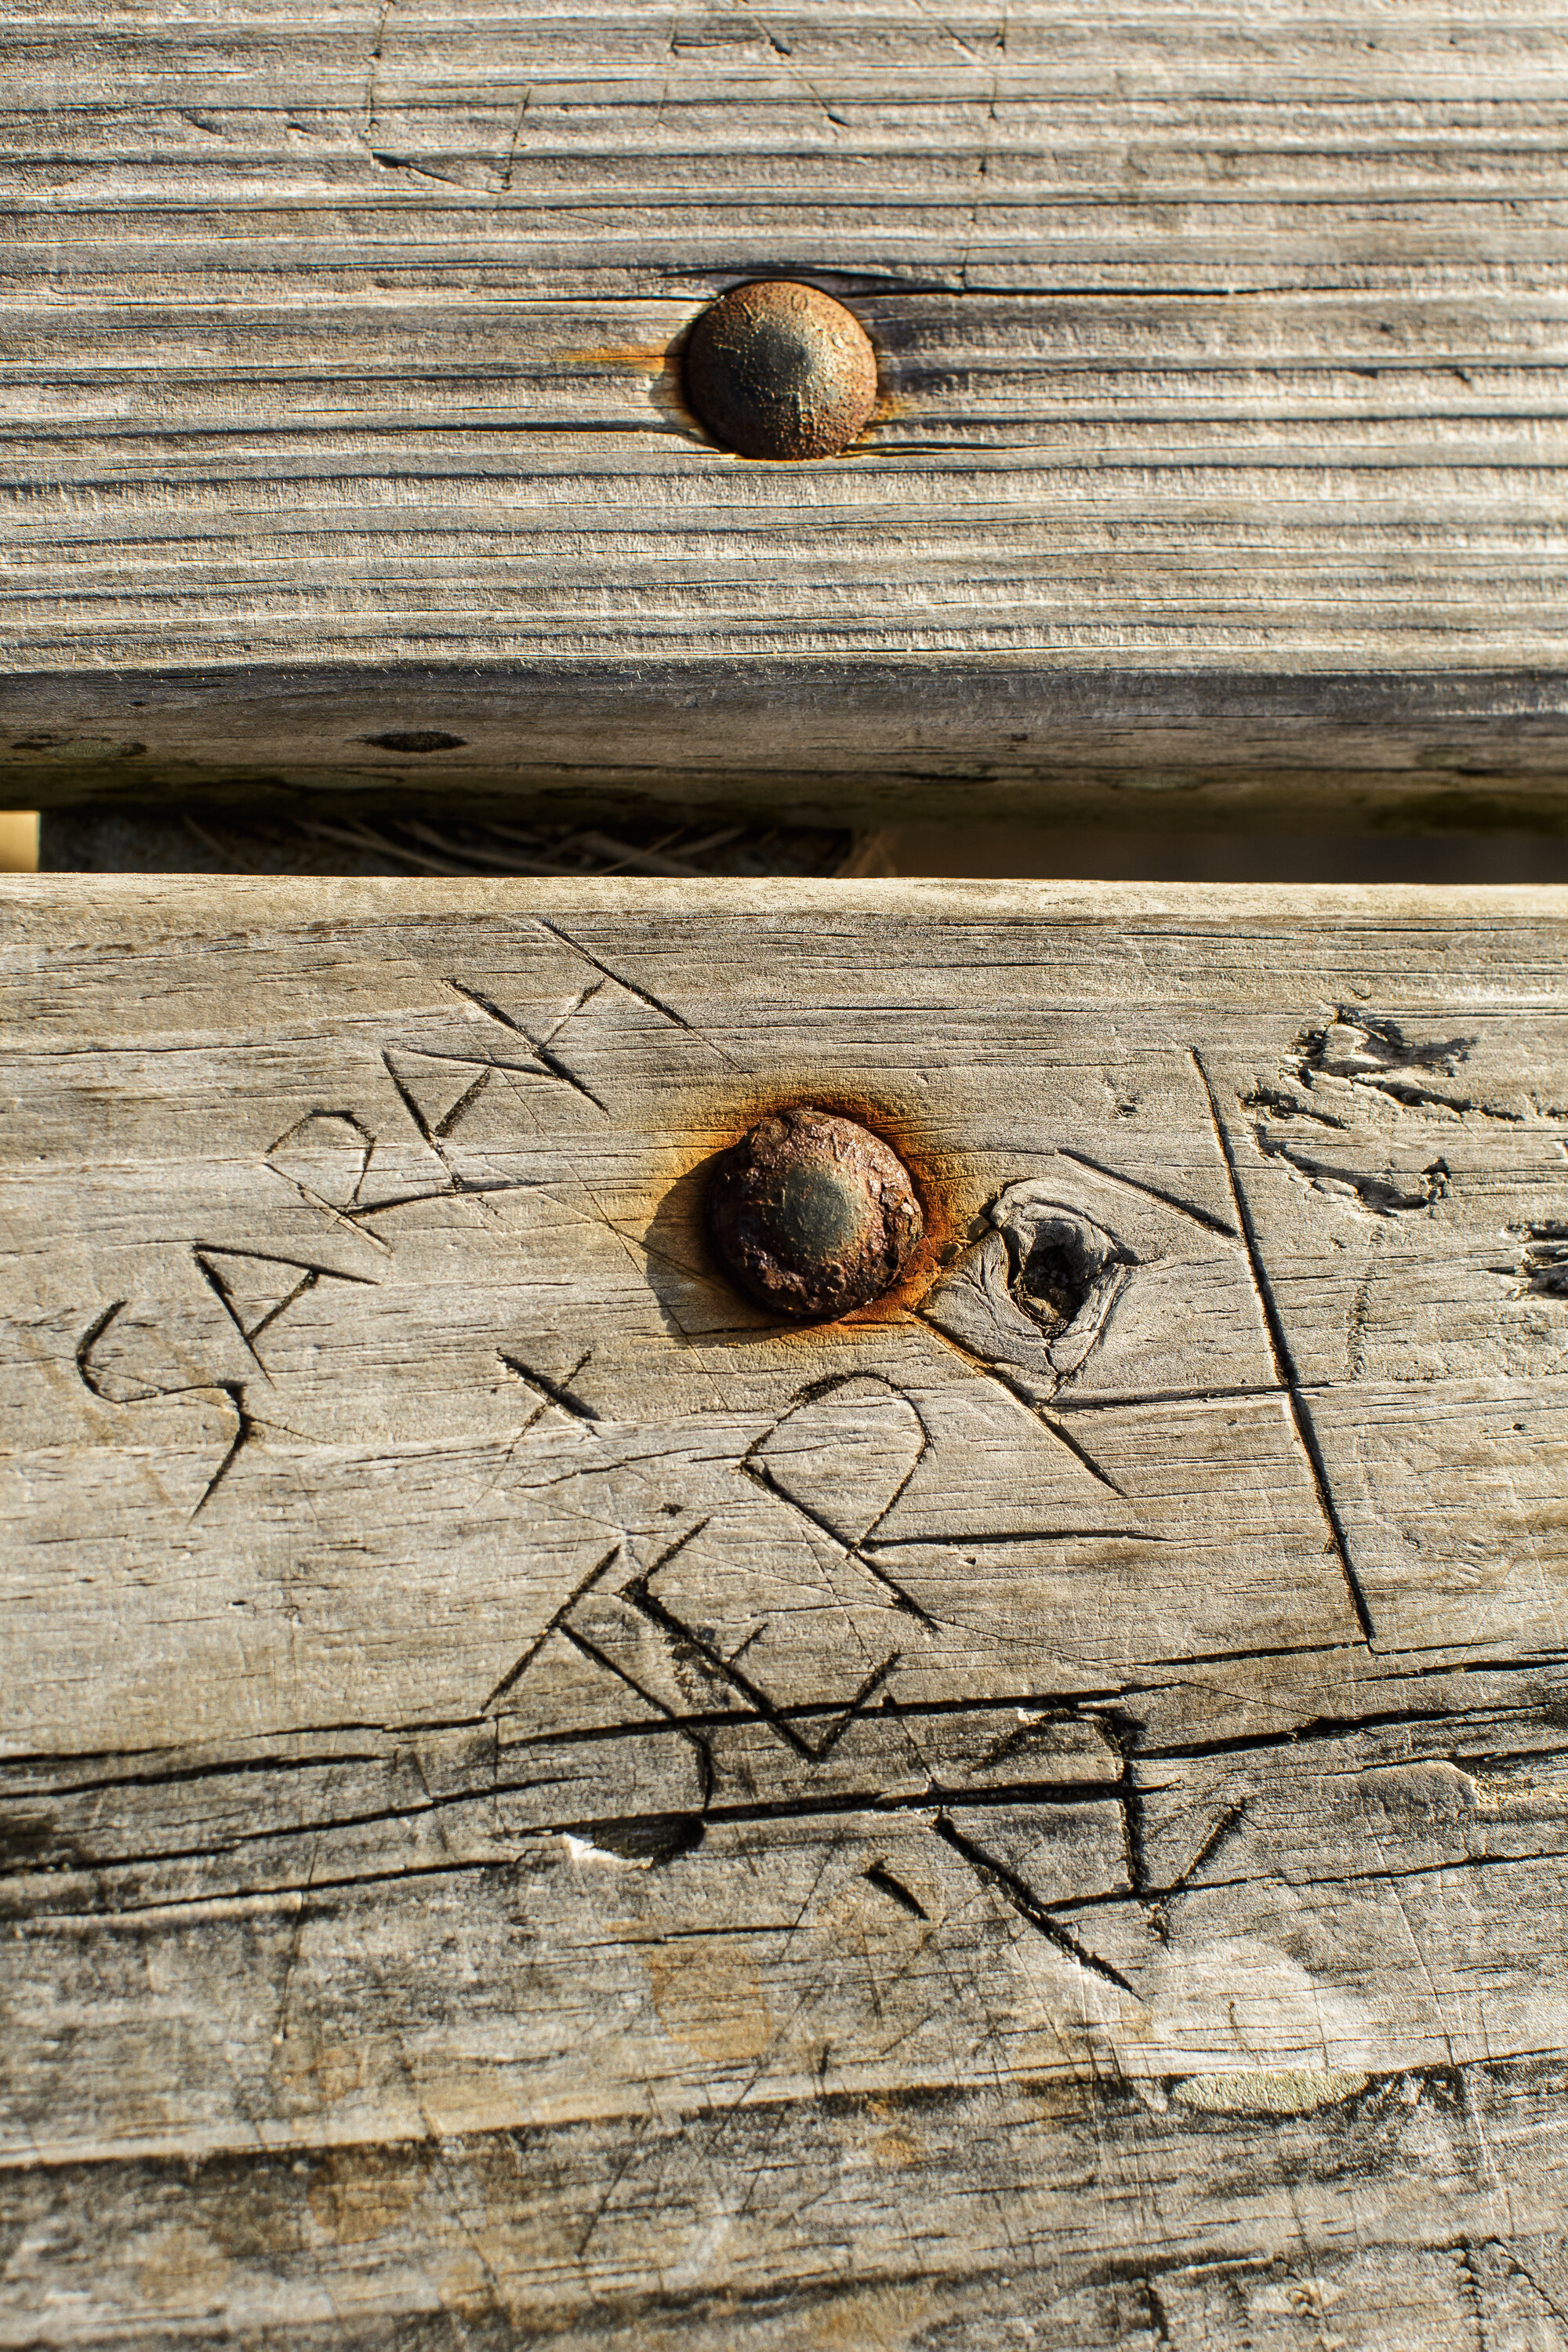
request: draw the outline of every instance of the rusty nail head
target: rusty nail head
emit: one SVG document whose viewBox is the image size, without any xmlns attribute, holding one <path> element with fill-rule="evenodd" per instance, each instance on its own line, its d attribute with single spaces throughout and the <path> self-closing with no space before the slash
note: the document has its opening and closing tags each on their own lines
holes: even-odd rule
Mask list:
<svg viewBox="0 0 1568 2352">
<path fill-rule="evenodd" d="M 877 402 L 877 366 L 871 342 L 853 312 L 813 286 L 788 280 L 763 280 L 731 289 L 700 317 L 686 345 L 683 377 L 689 404 L 718 443 L 748 457 L 798 460 L 829 457 L 845 449 L 865 427 Z"/>
<path fill-rule="evenodd" d="M 897 1279 L 922 1235 L 924 1220 L 908 1171 L 889 1146 L 853 1119 L 809 1107 L 783 1109 L 759 1121 L 718 1162 L 708 1197 L 709 1234 L 720 1260 L 739 1286 L 756 1300 L 798 1321 L 830 1321 L 878 1297 Z"/>
</svg>

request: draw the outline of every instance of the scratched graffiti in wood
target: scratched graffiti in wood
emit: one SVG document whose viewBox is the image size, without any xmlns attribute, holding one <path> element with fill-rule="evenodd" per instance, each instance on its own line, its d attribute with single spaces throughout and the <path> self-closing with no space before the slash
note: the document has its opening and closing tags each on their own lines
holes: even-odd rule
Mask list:
<svg viewBox="0 0 1568 2352">
<path fill-rule="evenodd" d="M 1558 1922 L 1568 1824 L 1561 1247 L 1568 1219 L 1568 908 L 1550 893 L 1282 907 L 1268 896 L 868 888 L 853 905 L 796 884 L 691 905 L 651 887 L 119 883 L 12 887 L 3 980 L 16 1046 L 5 1200 L 9 1653 L 2 1830 L 9 2011 L 5 2160 L 24 2248 L 7 2290 L 20 2326 L 72 2295 L 67 2336 L 337 2331 L 540 2326 L 567 2341 L 1001 2343 L 1026 2308 L 1041 2343 L 1316 2341 L 1331 2306 L 1370 2344 L 1552 2340 L 1567 2295 L 1546 2195 L 1568 2010 Z M 915 1170 L 934 1241 L 910 1282 L 836 1327 L 779 1326 L 715 1272 L 701 1236 L 706 1169 L 760 1108 L 811 1094 L 873 1118 Z M 94 2227 L 73 2254 L 52 2219 L 91 2181 Z"/>
</svg>

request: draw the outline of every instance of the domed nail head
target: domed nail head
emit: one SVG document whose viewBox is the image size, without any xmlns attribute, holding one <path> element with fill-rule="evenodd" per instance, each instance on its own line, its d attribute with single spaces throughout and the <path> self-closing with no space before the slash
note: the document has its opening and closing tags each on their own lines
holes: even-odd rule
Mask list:
<svg viewBox="0 0 1568 2352">
<path fill-rule="evenodd" d="M 734 288 L 713 303 L 696 322 L 685 348 L 684 378 L 689 404 L 718 443 L 747 457 L 799 460 L 830 457 L 845 449 L 863 430 L 877 403 L 877 372 L 874 350 L 858 319 L 844 305 L 808 284 L 770 279 Z"/>
<path fill-rule="evenodd" d="M 718 1258 L 739 1287 L 762 1304 L 801 1322 L 833 1320 L 882 1295 L 900 1276 L 923 1233 L 923 1218 L 907 1169 L 888 1145 L 854 1120 L 808 1107 L 780 1111 L 762 1120 L 722 1156 L 708 1195 L 708 1230 Z"/>
</svg>

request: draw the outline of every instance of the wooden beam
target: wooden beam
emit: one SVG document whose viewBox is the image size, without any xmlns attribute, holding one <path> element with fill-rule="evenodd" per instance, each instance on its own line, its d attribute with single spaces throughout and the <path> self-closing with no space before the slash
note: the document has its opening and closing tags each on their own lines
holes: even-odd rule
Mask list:
<svg viewBox="0 0 1568 2352">
<path fill-rule="evenodd" d="M 262 2335 L 287 2347 L 549 2332 L 568 2343 L 964 2342 L 1258 2342 L 1447 2346 L 1551 2334 L 1568 2301 L 1553 2174 L 1568 2063 L 1563 1637 L 1568 891 L 1310 891 L 939 885 L 230 882 L 7 880 L 0 985 L 11 1050 L 1 1310 L 8 1397 L 3 2191 L 16 2245 L 2 2293 L 18 2341 Z M 924 1198 L 929 1245 L 890 1297 L 828 1328 L 783 1327 L 729 1286 L 706 1253 L 701 1199 L 712 1156 L 765 1108 L 804 1097 L 858 1113 L 900 1150 Z M 1028 1319 L 985 1273 L 1020 1202 L 1102 1242 L 1103 1289 Z"/>
<path fill-rule="evenodd" d="M 4 791 L 10 805 L 171 790 L 579 793 L 805 806 L 1052 803 L 1102 811 L 1113 778 L 1182 809 L 1272 796 L 1279 804 L 1539 819 L 1568 776 L 1563 585 L 1565 32 L 1549 0 L 1368 9 L 1321 22 L 1257 5 L 1116 17 L 1042 0 L 938 11 L 870 0 L 801 0 L 783 16 L 624 5 L 551 15 L 423 0 L 352 0 L 326 15 L 274 0 L 91 25 L 52 4 L 13 13 L 0 145 L 20 221 L 2 297 L 9 348 Z M 760 465 L 713 448 L 680 397 L 679 345 L 704 304 L 739 279 L 802 274 L 851 302 L 877 344 L 884 397 L 859 446 L 820 466 Z"/>
</svg>

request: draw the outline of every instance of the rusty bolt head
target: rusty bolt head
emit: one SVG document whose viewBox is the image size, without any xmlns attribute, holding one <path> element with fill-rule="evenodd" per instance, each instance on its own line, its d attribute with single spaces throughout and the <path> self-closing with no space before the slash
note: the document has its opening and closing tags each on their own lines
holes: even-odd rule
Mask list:
<svg viewBox="0 0 1568 2352">
<path fill-rule="evenodd" d="M 684 357 L 684 381 L 689 403 L 717 442 L 748 457 L 800 460 L 836 455 L 856 439 L 872 414 L 878 394 L 874 349 L 858 320 L 846 307 L 810 285 L 773 279 L 735 287 L 712 304 L 692 329 Z"/>
<path fill-rule="evenodd" d="M 900 1275 L 923 1232 L 922 1215 L 907 1169 L 888 1146 L 857 1121 L 812 1108 L 784 1109 L 763 1119 L 723 1155 L 714 1174 L 708 1200 L 709 1232 L 718 1257 L 741 1288 L 764 1305 L 803 1322 L 832 1320 L 881 1295 Z"/>
</svg>

